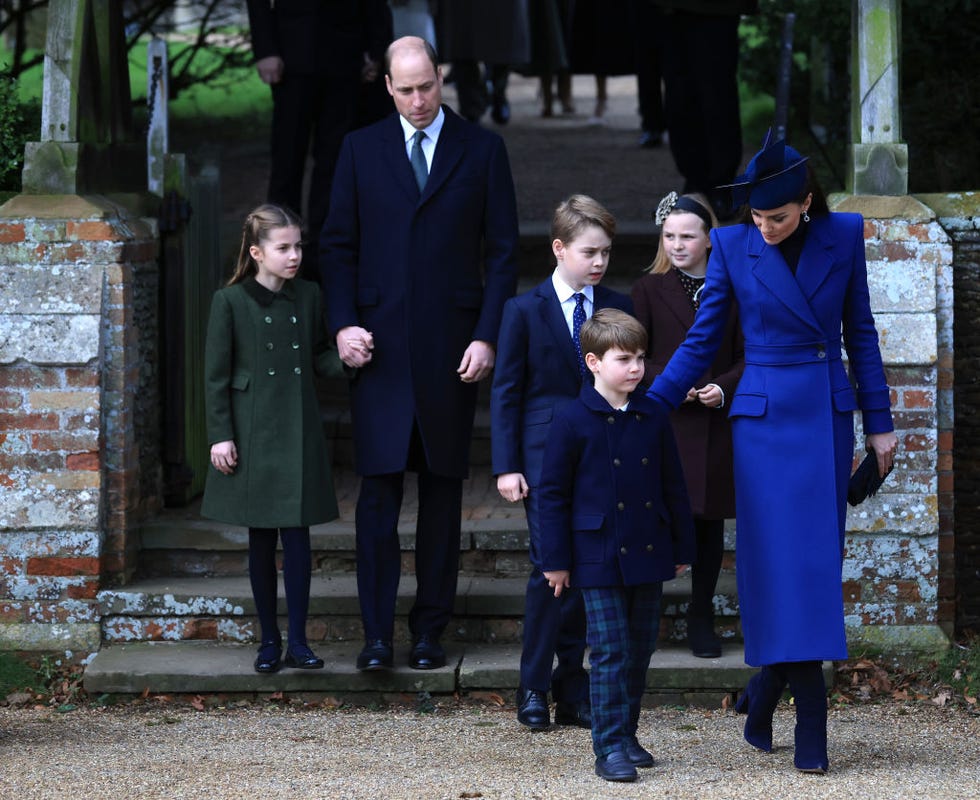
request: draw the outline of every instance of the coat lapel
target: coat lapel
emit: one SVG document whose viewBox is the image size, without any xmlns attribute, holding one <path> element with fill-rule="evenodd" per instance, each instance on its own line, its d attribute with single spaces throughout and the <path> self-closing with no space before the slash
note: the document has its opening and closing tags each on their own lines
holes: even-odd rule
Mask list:
<svg viewBox="0 0 980 800">
<path fill-rule="evenodd" d="M 567 323 L 550 278 L 538 285 L 536 291 L 538 298 L 540 315 L 554 339 L 560 351 L 563 355 L 570 369 L 578 374 L 579 368 L 578 359 Z"/>
<path fill-rule="evenodd" d="M 445 119 L 437 142 L 430 173 L 420 196 L 419 203 L 424 203 L 444 184 L 464 155 L 466 134 L 463 122 L 452 110 L 444 105 Z M 409 164 L 409 174 L 411 169 Z"/>
<path fill-rule="evenodd" d="M 676 274 L 675 269 L 671 268 L 670 272 L 664 274 L 664 278 L 660 285 L 661 295 L 664 303 L 686 330 L 693 326 L 695 313 L 692 302 Z"/>
<path fill-rule="evenodd" d="M 758 230 L 754 229 L 749 232 L 747 247 L 747 255 L 753 264 L 752 269 L 753 275 L 784 305 L 803 322 L 822 334 L 822 330 L 811 309 L 800 285 L 789 268 L 777 246 L 767 246 Z"/>
<path fill-rule="evenodd" d="M 833 241 L 829 234 L 830 216 L 824 215 L 813 220 L 810 225 L 798 265 L 796 277 L 805 297 L 810 300 L 826 280 L 832 268 L 834 261 L 832 253 Z"/>
<path fill-rule="evenodd" d="M 397 112 L 390 117 L 390 124 L 386 128 L 383 135 L 383 153 L 389 164 L 389 172 L 393 177 L 395 183 L 399 190 L 405 193 L 412 203 L 418 202 L 419 192 L 407 153 L 404 133 Z"/>
</svg>

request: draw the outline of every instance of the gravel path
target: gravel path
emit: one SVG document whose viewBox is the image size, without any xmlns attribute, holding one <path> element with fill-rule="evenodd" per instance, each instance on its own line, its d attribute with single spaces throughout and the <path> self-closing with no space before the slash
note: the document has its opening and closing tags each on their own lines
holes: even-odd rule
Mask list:
<svg viewBox="0 0 980 800">
<path fill-rule="evenodd" d="M 830 775 L 805 776 L 792 769 L 792 709 L 785 705 L 777 714 L 773 755 L 753 751 L 740 737 L 742 718 L 725 711 L 658 709 L 643 711 L 639 738 L 659 760 L 633 784 L 608 784 L 593 776 L 589 732 L 573 728 L 533 734 L 516 725 L 513 707 L 499 708 L 484 704 L 442 707 L 427 715 L 403 708 L 386 711 L 303 709 L 257 704 L 198 712 L 184 706 L 156 706 L 150 701 L 141 706 L 77 710 L 62 714 L 49 710 L 0 708 L 0 798 L 38 798 L 238 798 L 273 797 L 408 800 L 592 798 L 914 798 L 918 800 L 980 797 L 980 716 L 959 709 L 894 703 L 837 709 L 830 712 Z"/>
</svg>

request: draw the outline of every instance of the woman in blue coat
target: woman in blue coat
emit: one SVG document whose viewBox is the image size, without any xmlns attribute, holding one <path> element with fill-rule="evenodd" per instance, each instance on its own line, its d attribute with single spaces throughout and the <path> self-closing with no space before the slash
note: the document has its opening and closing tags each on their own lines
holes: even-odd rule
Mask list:
<svg viewBox="0 0 980 800">
<path fill-rule="evenodd" d="M 712 247 L 699 314 L 685 341 L 652 386 L 648 394 L 675 408 L 711 361 L 722 340 L 732 303 L 737 302 L 745 346 L 745 370 L 730 405 L 736 486 L 737 574 L 746 663 L 763 668 L 749 683 L 736 708 L 748 714 L 744 738 L 759 749 L 772 750 L 772 715 L 787 682 L 795 698 L 797 717 L 794 764 L 804 772 L 826 772 L 828 765 L 826 742 L 826 692 L 820 662 L 847 658 L 841 581 L 847 485 L 853 458 L 853 411 L 861 409 L 867 449 L 876 452 L 880 475 L 890 470 L 897 445 L 889 409 L 890 401 L 869 301 L 862 218 L 856 214 L 830 213 L 822 194 L 808 173 L 806 159 L 782 141 L 771 142 L 771 133 L 733 188 L 736 205 L 747 206 L 746 223 L 711 231 Z M 857 388 L 851 385 L 842 358 L 842 339 Z"/>
</svg>

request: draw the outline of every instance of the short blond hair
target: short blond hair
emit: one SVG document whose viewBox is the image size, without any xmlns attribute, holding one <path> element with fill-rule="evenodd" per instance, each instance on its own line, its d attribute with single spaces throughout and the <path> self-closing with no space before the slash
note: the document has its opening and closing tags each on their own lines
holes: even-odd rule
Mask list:
<svg viewBox="0 0 980 800">
<path fill-rule="evenodd" d="M 592 353 L 600 360 L 607 351 L 614 347 L 630 353 L 645 352 L 649 336 L 642 324 L 634 317 L 620 310 L 612 308 L 603 308 L 598 310 L 582 326 L 580 334 L 581 350 L 583 354 Z"/>
<path fill-rule="evenodd" d="M 567 245 L 590 226 L 598 226 L 610 239 L 614 238 L 616 227 L 615 217 L 600 203 L 592 197 L 582 194 L 574 194 L 562 201 L 555 210 L 551 227 L 551 240 L 559 240 Z"/>
</svg>

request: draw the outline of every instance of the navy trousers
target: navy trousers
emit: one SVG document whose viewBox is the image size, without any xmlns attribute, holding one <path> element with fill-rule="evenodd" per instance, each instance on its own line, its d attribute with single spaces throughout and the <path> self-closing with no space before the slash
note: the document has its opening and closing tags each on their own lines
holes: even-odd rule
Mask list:
<svg viewBox="0 0 980 800">
<path fill-rule="evenodd" d="M 586 644 L 586 619 L 584 602 L 580 591 L 574 588 L 565 590 L 558 599 L 537 565 L 538 516 L 536 488 L 532 488 L 525 500 L 525 506 L 530 538 L 530 555 L 533 567 L 526 586 L 523 628 L 523 642 L 520 666 L 520 684 L 525 689 L 547 693 L 550 688 L 554 701 L 566 703 L 578 703 L 589 698 L 589 679 L 583 663 Z M 559 662 L 554 666 L 555 655 Z"/>
<path fill-rule="evenodd" d="M 582 588 L 586 611 L 591 670 L 590 683 L 593 749 L 597 757 L 603 757 L 616 750 L 623 750 L 628 740 L 636 735 L 648 667 L 659 635 L 662 583 L 654 583 L 628 587 Z"/>
</svg>

